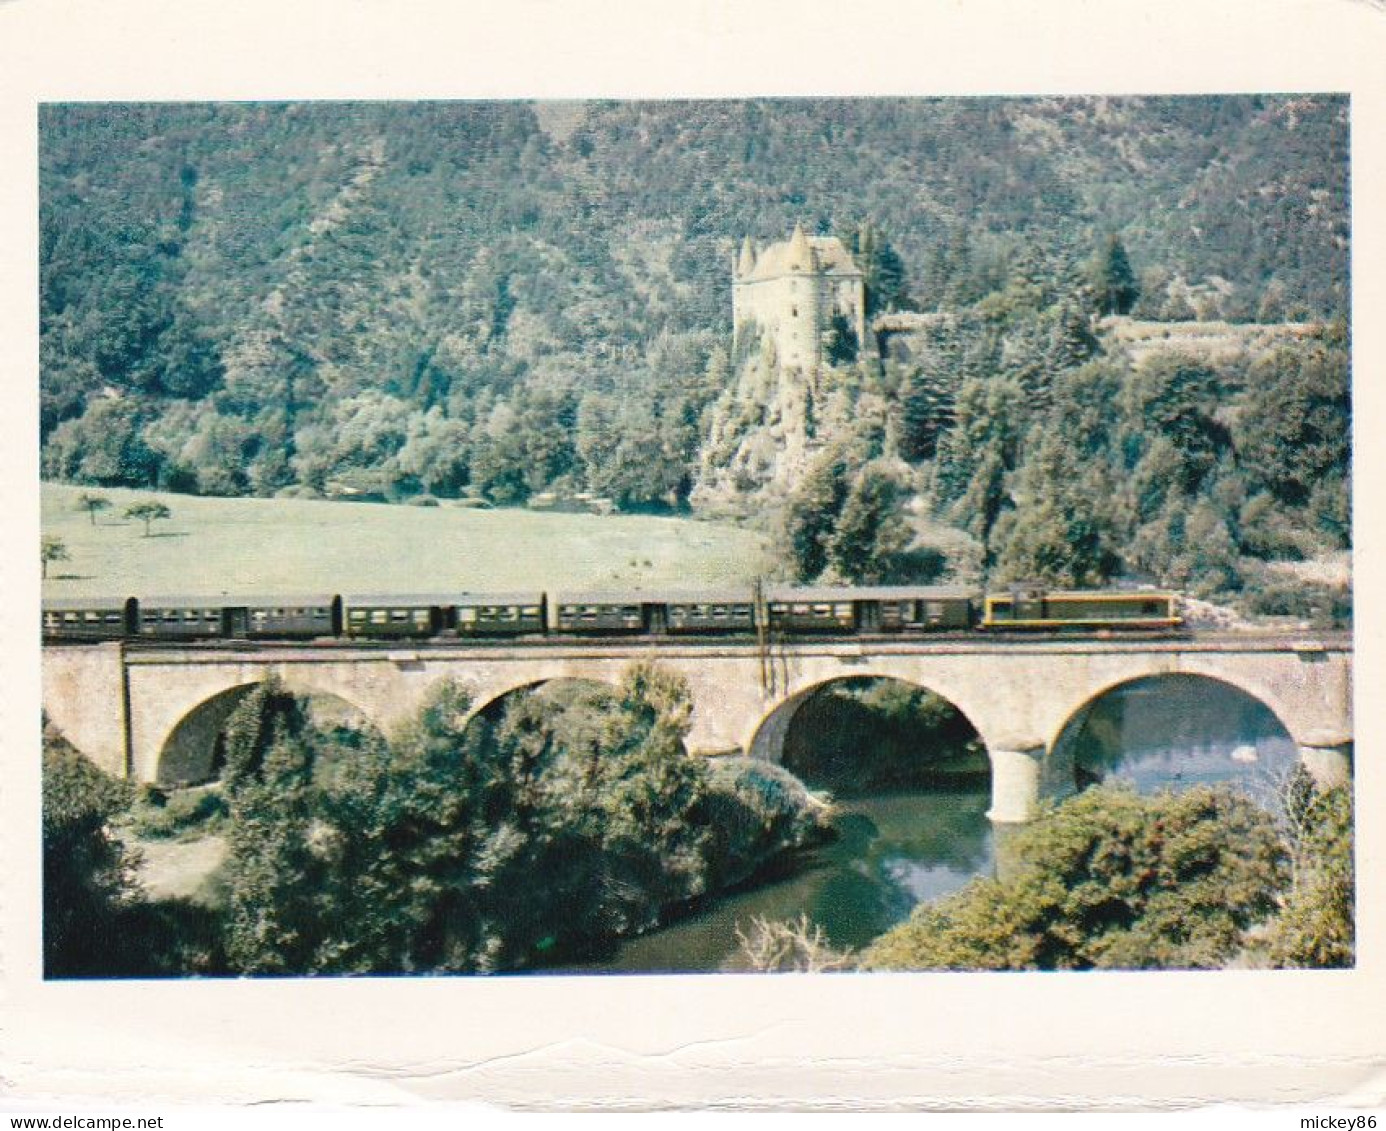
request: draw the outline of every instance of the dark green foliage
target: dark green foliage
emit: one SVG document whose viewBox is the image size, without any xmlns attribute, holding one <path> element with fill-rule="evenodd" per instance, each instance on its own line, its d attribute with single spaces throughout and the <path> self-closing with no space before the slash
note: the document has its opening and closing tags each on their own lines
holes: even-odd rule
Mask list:
<svg viewBox="0 0 1386 1131">
<path fill-rule="evenodd" d="M 215 831 L 228 813 L 228 805 L 220 790 L 214 786 L 209 788 L 190 788 L 177 791 L 170 796 L 158 791 L 151 791 L 142 804 L 132 810 L 131 828 L 136 834 L 147 839 L 172 838 L 195 832 L 199 836 Z"/>
<path fill-rule="evenodd" d="M 774 763 L 738 756 L 716 758 L 710 766 L 706 807 L 712 837 L 709 849 L 710 887 L 722 888 L 744 881 L 784 851 L 808 846 L 827 836 L 830 822 L 825 808 L 812 799 L 800 778 Z"/>
<path fill-rule="evenodd" d="M 886 235 L 873 224 L 865 223 L 852 233 L 846 242 L 863 274 L 867 317 L 887 310 L 906 309 L 911 307 L 904 263 Z"/>
<path fill-rule="evenodd" d="M 227 724 L 225 786 L 230 808 L 226 950 L 231 967 L 245 973 L 486 972 L 544 964 L 599 949 L 617 937 L 638 933 L 720 884 L 743 878 L 786 844 L 801 844 L 816 828 L 803 795 L 768 796 L 750 773 L 712 783 L 705 765 L 683 752 L 690 702 L 682 684 L 651 666 L 633 666 L 615 691 L 559 685 L 538 695 L 522 696 L 473 723 L 466 694 L 444 683 L 390 745 L 373 736 L 319 728 L 301 701 L 271 682 L 250 693 Z"/>
<path fill-rule="evenodd" d="M 873 969 L 1033 970 L 1217 968 L 1239 953 L 1248 930 L 1269 918 L 1288 879 L 1288 860 L 1272 818 L 1237 793 L 1204 787 L 1144 799 L 1121 787 L 1103 787 L 1087 790 L 1016 834 L 1013 857 L 1022 862 L 1015 878 L 977 880 L 955 896 L 917 908 L 908 922 L 884 935 L 864 955 L 864 965 Z"/>
<path fill-rule="evenodd" d="M 1235 437 L 1238 462 L 1254 485 L 1267 487 L 1281 502 L 1301 506 L 1327 481 L 1342 483 L 1347 475 L 1350 455 L 1351 407 L 1347 351 L 1331 347 L 1306 349 L 1283 349 L 1258 362 L 1247 378 L 1252 390 L 1244 410 L 1239 416 Z"/>
<path fill-rule="evenodd" d="M 1107 99 L 1099 115 L 1090 100 L 767 100 L 709 103 L 588 103 L 572 135 L 551 133 L 529 103 L 48 105 L 40 114 L 41 414 L 45 475 L 89 483 L 267 494 L 293 483 L 322 491 L 327 481 L 384 495 L 455 494 L 478 466 L 489 498 L 511 502 L 565 481 L 644 504 L 679 494 L 696 460 L 712 345 L 727 341 L 727 260 L 742 236 L 783 237 L 809 206 L 817 231 L 845 231 L 863 261 L 870 310 L 985 307 L 991 329 L 958 355 L 969 379 L 1008 373 L 1041 405 L 1054 375 L 1092 353 L 1080 316 L 1095 304 L 1118 310 L 1130 301 L 1126 273 L 1107 259 L 1109 286 L 1095 297 L 1079 276 L 1099 231 L 1119 231 L 1133 261 L 1194 281 L 1217 275 L 1232 283 L 1224 309 L 1323 318 L 1347 311 L 1347 101 L 1342 98 Z M 551 394 L 574 406 L 589 394 L 655 407 L 637 448 L 589 443 L 593 459 L 573 458 L 571 428 L 526 419 L 526 407 Z M 376 443 L 336 444 L 339 407 L 369 392 L 404 406 Z M 491 417 L 499 404 L 519 418 L 522 438 L 506 442 Z M 833 355 L 845 361 L 849 343 L 838 334 Z"/>
<path fill-rule="evenodd" d="M 834 365 L 850 365 L 856 362 L 860 346 L 855 329 L 844 315 L 835 312 L 830 320 L 824 352 L 827 363 Z"/>
<path fill-rule="evenodd" d="M 1140 290 L 1125 248 L 1118 236 L 1114 234 L 1109 236 L 1094 258 L 1091 270 L 1091 283 L 1097 307 L 1101 313 L 1108 315 L 1124 315 L 1130 312 L 1139 296 Z"/>
<path fill-rule="evenodd" d="M 844 453 L 830 452 L 822 456 L 801 482 L 791 499 L 786 514 L 786 547 L 790 555 L 796 581 L 808 581 L 817 578 L 827 566 L 838 517 L 848 494 L 847 466 Z"/>
<path fill-rule="evenodd" d="M 903 514 L 904 491 L 896 479 L 880 468 L 868 465 L 856 477 L 842 505 L 829 546 L 829 561 L 838 575 L 853 583 L 874 584 L 900 580 L 901 559 L 914 536 Z"/>
<path fill-rule="evenodd" d="M 1299 833 L 1294 853 L 1294 881 L 1284 907 L 1269 933 L 1269 957 L 1272 965 L 1316 968 L 1353 966 L 1355 961 L 1355 877 L 1353 850 L 1353 811 L 1350 787 L 1341 786 L 1322 792 L 1311 789 L 1292 818 Z"/>
<path fill-rule="evenodd" d="M 785 738 L 784 765 L 806 781 L 844 795 L 987 775 L 987 764 L 974 728 L 952 704 L 928 691 L 891 680 L 864 678 L 837 681 L 811 694 L 796 711 Z"/>
<path fill-rule="evenodd" d="M 125 955 L 120 916 L 138 895 L 133 879 L 134 860 L 111 828 L 111 823 L 130 801 L 130 789 L 96 767 L 57 733 L 45 726 L 43 745 L 43 945 L 45 977 L 98 976 L 109 971 L 113 955 Z"/>
</svg>

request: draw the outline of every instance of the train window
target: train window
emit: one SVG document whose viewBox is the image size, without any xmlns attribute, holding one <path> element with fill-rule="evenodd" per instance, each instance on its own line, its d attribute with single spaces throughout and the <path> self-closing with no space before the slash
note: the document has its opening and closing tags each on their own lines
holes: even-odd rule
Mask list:
<svg viewBox="0 0 1386 1131">
<path fill-rule="evenodd" d="M 430 620 L 430 609 L 417 609 L 413 611 L 412 618 L 416 624 L 427 624 Z"/>
<path fill-rule="evenodd" d="M 944 613 L 944 607 L 942 602 L 935 601 L 925 602 L 925 608 L 926 616 L 930 618 L 941 618 Z"/>
<path fill-rule="evenodd" d="M 94 612 L 86 612 L 83 619 L 89 622 L 94 622 L 99 620 L 99 615 Z"/>
<path fill-rule="evenodd" d="M 373 624 L 385 624 L 388 620 L 388 614 L 387 610 L 381 609 L 370 610 L 370 622 Z"/>
<path fill-rule="evenodd" d="M 1142 613 L 1149 615 L 1154 615 L 1160 613 L 1160 607 L 1158 602 L 1154 601 L 1145 601 L 1142 605 Z"/>
<path fill-rule="evenodd" d="M 523 610 L 523 615 L 530 617 L 537 617 L 540 611 L 538 606 L 526 606 Z"/>
<path fill-rule="evenodd" d="M 790 607 L 793 614 L 800 615 L 809 615 L 813 610 L 807 604 L 795 604 Z"/>
<path fill-rule="evenodd" d="M 457 615 L 459 623 L 468 624 L 476 623 L 477 621 L 486 619 L 486 610 L 482 609 L 468 608 L 464 607 L 457 610 Z"/>
</svg>

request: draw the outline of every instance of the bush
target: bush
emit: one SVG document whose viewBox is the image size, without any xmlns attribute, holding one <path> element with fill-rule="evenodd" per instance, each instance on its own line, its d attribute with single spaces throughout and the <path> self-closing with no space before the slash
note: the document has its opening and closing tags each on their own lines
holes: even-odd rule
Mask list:
<svg viewBox="0 0 1386 1131">
<path fill-rule="evenodd" d="M 148 839 L 170 839 L 195 830 L 200 834 L 208 833 L 217 827 L 228 812 L 227 804 L 219 789 L 215 787 L 179 790 L 171 795 L 150 789 L 132 814 L 131 829 L 136 835 Z"/>
<path fill-rule="evenodd" d="M 976 880 L 954 896 L 918 907 L 908 921 L 879 938 L 864 955 L 863 964 L 872 969 L 1022 970 L 1114 968 L 1217 968 L 1238 954 L 1250 929 L 1268 920 L 1288 879 L 1288 857 L 1272 818 L 1236 792 L 1206 787 L 1143 799 L 1125 787 L 1107 786 L 1079 794 L 1015 835 L 1014 857 L 1024 862 L 1014 878 Z"/>
<path fill-rule="evenodd" d="M 1262 569 L 1248 576 L 1242 606 L 1248 615 L 1290 617 L 1309 622 L 1315 628 L 1342 628 L 1351 625 L 1353 614 L 1352 594 L 1350 590 L 1318 584 L 1289 575 Z"/>
<path fill-rule="evenodd" d="M 852 952 L 835 950 L 828 942 L 820 926 L 810 924 L 807 915 L 801 914 L 797 920 L 774 922 L 758 916 L 754 918 L 748 928 L 736 927 L 740 955 L 751 970 L 764 973 L 792 972 L 801 973 L 818 973 L 852 969 L 856 965 Z"/>
<path fill-rule="evenodd" d="M 1269 932 L 1269 959 L 1277 967 L 1352 967 L 1355 960 L 1355 887 L 1352 802 L 1350 788 L 1338 787 L 1325 792 L 1314 792 L 1297 824 L 1302 831 L 1294 856 L 1294 882 L 1285 906 Z"/>
<path fill-rule="evenodd" d="M 420 494 L 412 497 L 408 500 L 409 505 L 421 507 L 438 507 L 441 505 L 439 499 L 435 496 L 431 494 Z"/>
<path fill-rule="evenodd" d="M 710 761 L 709 789 L 705 802 L 707 819 L 714 835 L 709 854 L 712 885 L 722 887 L 745 881 L 780 853 L 817 843 L 830 834 L 829 806 L 813 797 L 798 778 L 780 766 L 765 761 L 739 756 L 727 756 Z"/>
<path fill-rule="evenodd" d="M 111 831 L 111 823 L 131 801 L 131 788 L 99 769 L 53 730 L 45 729 L 43 744 L 42 836 L 43 844 L 43 918 L 44 972 L 47 977 L 99 976 L 109 972 L 113 961 L 118 965 L 134 945 L 121 926 L 121 914 L 139 894 L 133 878 L 137 860 Z"/>
</svg>

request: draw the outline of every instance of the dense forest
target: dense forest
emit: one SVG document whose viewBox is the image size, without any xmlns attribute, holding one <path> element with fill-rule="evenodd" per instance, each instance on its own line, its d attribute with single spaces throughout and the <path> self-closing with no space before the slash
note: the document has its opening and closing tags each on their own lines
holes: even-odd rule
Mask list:
<svg viewBox="0 0 1386 1131">
<path fill-rule="evenodd" d="M 795 225 L 845 238 L 866 269 L 869 306 L 938 315 L 881 360 L 844 358 L 826 374 L 833 399 L 810 422 L 822 464 L 799 500 L 859 530 L 795 529 L 788 492 L 753 510 L 789 523 L 787 570 L 798 576 L 924 576 L 910 538 L 887 521 L 911 501 L 972 538 L 972 550 L 945 565 L 957 576 L 1033 575 L 1075 584 L 1140 573 L 1218 593 L 1238 590 L 1263 560 L 1312 557 L 1348 543 L 1348 136 L 1345 98 L 1249 97 L 554 103 L 46 105 L 41 112 L 41 330 L 43 469 L 49 478 L 212 494 L 325 494 L 403 498 L 470 494 L 500 505 L 588 492 L 621 507 L 685 506 L 758 425 L 736 396 L 753 357 L 730 357 L 730 262 L 742 236 L 781 239 Z M 1137 367 L 1102 329 L 1111 314 L 1156 321 L 1315 322 L 1324 330 L 1278 349 L 1217 361 L 1171 356 Z"/>
</svg>

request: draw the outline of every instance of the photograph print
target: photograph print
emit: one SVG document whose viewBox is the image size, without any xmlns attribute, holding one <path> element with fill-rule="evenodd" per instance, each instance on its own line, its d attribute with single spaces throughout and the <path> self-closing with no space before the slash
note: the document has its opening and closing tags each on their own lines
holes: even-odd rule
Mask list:
<svg viewBox="0 0 1386 1131">
<path fill-rule="evenodd" d="M 1339 94 L 602 101 L 47 103 L 39 106 L 43 968 L 46 979 L 408 975 L 1288 969 L 1354 966 L 1349 100 Z"/>
</svg>

